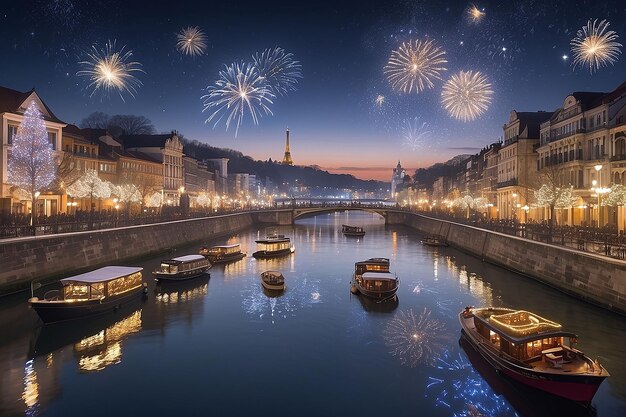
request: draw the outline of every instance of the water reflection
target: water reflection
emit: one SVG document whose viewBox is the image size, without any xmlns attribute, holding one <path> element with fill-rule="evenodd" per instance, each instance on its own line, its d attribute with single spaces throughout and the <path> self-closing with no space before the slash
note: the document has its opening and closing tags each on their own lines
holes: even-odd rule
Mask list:
<svg viewBox="0 0 626 417">
<path fill-rule="evenodd" d="M 367 297 L 363 295 L 355 295 L 355 297 L 359 299 L 359 301 L 366 312 L 379 313 L 391 313 L 398 307 L 399 303 L 399 299 L 397 295 L 390 299 L 383 302 L 378 302 L 377 300 Z"/>
<path fill-rule="evenodd" d="M 419 315 L 414 314 L 412 310 L 398 312 L 388 324 L 383 333 L 384 340 L 392 355 L 398 357 L 402 365 L 406 365 L 413 368 L 419 364 L 434 364 L 445 345 L 445 325 L 440 320 L 431 317 L 431 311 L 425 308 Z"/>
<path fill-rule="evenodd" d="M 248 279 L 247 284 L 242 291 L 242 305 L 245 312 L 261 319 L 269 319 L 273 325 L 277 320 L 284 319 L 295 316 L 297 311 L 303 308 L 311 306 L 322 302 L 323 298 L 320 292 L 319 281 L 308 278 L 307 274 L 298 274 L 294 275 L 285 275 L 285 290 L 281 292 L 267 292 L 261 284 L 259 279 Z"/>
<path fill-rule="evenodd" d="M 127 337 L 140 331 L 142 323 L 141 318 L 141 310 L 138 310 L 133 313 L 124 319 L 119 321 L 103 330 L 95 334 L 82 339 L 74 345 L 74 351 L 80 355 L 79 364 L 79 369 L 84 372 L 97 372 L 102 370 L 111 365 L 120 364 L 122 356 L 122 340 Z"/>
<path fill-rule="evenodd" d="M 25 414 L 28 416 L 32 416 L 37 415 L 39 407 L 39 384 L 37 380 L 37 374 L 34 368 L 34 360 L 32 359 L 25 362 L 24 373 L 25 371 L 24 380 L 24 389 L 22 395 L 22 399 L 26 407 Z"/>
</svg>

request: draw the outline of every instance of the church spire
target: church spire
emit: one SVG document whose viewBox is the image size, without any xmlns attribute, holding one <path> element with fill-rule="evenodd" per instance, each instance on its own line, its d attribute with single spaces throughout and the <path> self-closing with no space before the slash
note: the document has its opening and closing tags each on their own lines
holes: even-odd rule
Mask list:
<svg viewBox="0 0 626 417">
<path fill-rule="evenodd" d="M 290 152 L 289 133 L 289 129 L 287 126 L 286 133 L 286 143 L 285 152 L 282 164 L 285 165 L 293 165 L 293 161 L 292 161 Z"/>
</svg>

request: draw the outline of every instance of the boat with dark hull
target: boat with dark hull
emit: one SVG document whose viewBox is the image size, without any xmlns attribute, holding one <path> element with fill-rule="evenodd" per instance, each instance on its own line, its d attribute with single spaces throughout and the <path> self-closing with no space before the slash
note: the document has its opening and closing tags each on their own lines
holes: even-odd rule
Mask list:
<svg viewBox="0 0 626 417">
<path fill-rule="evenodd" d="M 283 235 L 271 235 L 266 237 L 266 239 L 256 240 L 255 242 L 260 245 L 261 249 L 253 253 L 253 257 L 260 259 L 271 258 L 289 255 L 295 251 L 295 247 L 291 243 L 290 238 Z"/>
<path fill-rule="evenodd" d="M 30 307 L 36 311 L 44 323 L 49 323 L 82 318 L 105 313 L 117 310 L 124 304 L 144 295 L 147 291 L 147 287 L 142 278 L 142 267 L 108 266 L 93 271 L 67 278 L 61 279 L 62 289 L 48 291 L 43 298 L 33 297 L 28 300 Z"/>
<path fill-rule="evenodd" d="M 281 272 L 277 271 L 266 271 L 261 274 L 261 283 L 265 290 L 272 291 L 284 291 L 285 285 L 284 278 Z"/>
<path fill-rule="evenodd" d="M 201 255 L 187 255 L 162 261 L 158 270 L 153 271 L 156 281 L 182 281 L 194 278 L 206 273 L 211 266 L 209 260 L 205 257 Z"/>
<path fill-rule="evenodd" d="M 347 225 L 342 225 L 342 233 L 346 236 L 357 237 L 361 237 L 365 235 L 365 231 L 362 227 Z"/>
<path fill-rule="evenodd" d="M 367 260 L 355 263 L 355 271 L 353 277 L 351 289 L 353 293 L 359 293 L 379 301 L 391 300 L 395 295 L 398 289 L 399 281 L 396 275 L 389 272 L 390 261 L 386 258 L 371 258 Z"/>
<path fill-rule="evenodd" d="M 236 243 L 238 244 L 226 245 L 214 246 L 210 248 L 206 247 L 201 247 L 199 253 L 201 255 L 205 256 L 209 260 L 211 264 L 227 263 L 234 262 L 246 257 L 246 253 L 242 253 L 240 244 Z"/>
<path fill-rule="evenodd" d="M 600 385 L 610 375 L 598 362 L 591 359 L 573 346 L 577 341 L 577 335 L 562 330 L 561 325 L 527 311 L 502 308 L 474 308 L 469 307 L 459 314 L 462 330 L 462 337 L 497 371 L 525 385 L 566 399 L 587 405 L 591 402 Z M 569 338 L 569 346 L 564 343 L 564 338 Z"/>
</svg>

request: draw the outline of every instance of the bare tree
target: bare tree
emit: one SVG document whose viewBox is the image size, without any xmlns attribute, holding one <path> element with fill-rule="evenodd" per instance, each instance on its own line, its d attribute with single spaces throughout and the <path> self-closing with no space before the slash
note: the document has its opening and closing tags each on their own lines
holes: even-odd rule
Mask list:
<svg viewBox="0 0 626 417">
<path fill-rule="evenodd" d="M 81 121 L 79 126 L 82 128 L 105 129 L 109 127 L 110 116 L 105 113 L 101 112 L 93 112 Z"/>
<path fill-rule="evenodd" d="M 155 127 L 149 119 L 143 116 L 129 115 L 116 115 L 111 117 L 108 124 L 109 131 L 113 134 L 117 134 L 116 129 L 122 134 L 129 135 L 150 134 L 154 134 L 156 131 Z"/>
</svg>

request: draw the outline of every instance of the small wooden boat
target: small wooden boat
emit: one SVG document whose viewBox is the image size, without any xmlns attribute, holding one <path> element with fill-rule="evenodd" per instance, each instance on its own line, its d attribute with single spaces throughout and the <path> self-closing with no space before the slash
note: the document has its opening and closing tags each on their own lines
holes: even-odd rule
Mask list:
<svg viewBox="0 0 626 417">
<path fill-rule="evenodd" d="M 261 274 L 261 282 L 264 288 L 271 291 L 281 291 L 285 289 L 284 276 L 278 271 L 266 271 Z"/>
<path fill-rule="evenodd" d="M 254 241 L 262 248 L 262 249 L 253 253 L 253 257 L 258 258 L 270 258 L 288 255 L 295 251 L 295 247 L 291 243 L 290 238 L 283 235 L 269 235 L 264 239 Z"/>
<path fill-rule="evenodd" d="M 575 348 L 577 338 L 575 334 L 561 330 L 561 325 L 530 312 L 503 308 L 476 308 L 468 307 L 458 315 L 462 329 L 462 337 L 497 371 L 521 383 L 539 390 L 580 403 L 589 404 L 603 381 L 610 375 L 599 363 Z M 566 336 L 569 341 L 569 346 L 564 343 Z"/>
<path fill-rule="evenodd" d="M 355 263 L 355 271 L 353 277 L 352 284 L 353 292 L 357 292 L 369 297 L 382 301 L 392 299 L 397 292 L 399 281 L 396 275 L 389 272 L 390 261 L 386 258 L 371 258 L 367 260 Z"/>
<path fill-rule="evenodd" d="M 246 253 L 241 252 L 241 248 L 240 244 L 234 244 L 228 245 L 214 246 L 210 248 L 206 247 L 201 247 L 199 253 L 201 255 L 205 256 L 209 260 L 211 264 L 226 263 L 233 262 L 241 259 L 245 257 Z"/>
<path fill-rule="evenodd" d="M 29 304 L 37 313 L 44 323 L 49 323 L 81 318 L 117 310 L 124 304 L 147 293 L 147 287 L 142 278 L 142 267 L 108 266 L 93 271 L 67 278 L 61 279 L 62 289 L 48 291 L 44 296 L 44 300 L 34 296 L 28 300 Z"/>
<path fill-rule="evenodd" d="M 342 233 L 347 236 L 351 236 L 360 237 L 365 235 L 365 231 L 362 227 L 346 225 L 342 225 Z"/>
<path fill-rule="evenodd" d="M 448 243 L 441 237 L 433 235 L 429 235 L 424 237 L 421 241 L 422 244 L 429 246 L 448 246 Z"/>
<path fill-rule="evenodd" d="M 167 260 L 161 261 L 160 269 L 153 271 L 156 281 L 166 280 L 171 281 L 181 281 L 194 278 L 205 273 L 211 266 L 209 260 L 205 257 L 201 255 L 187 255 Z"/>
</svg>

